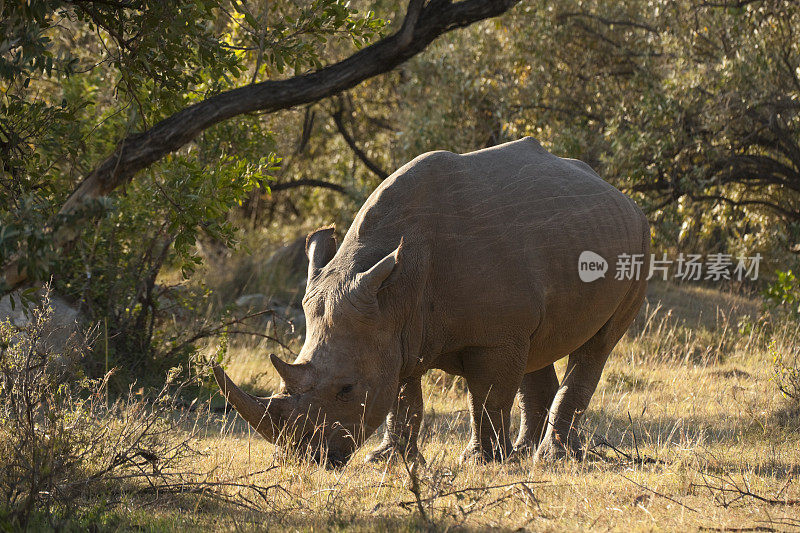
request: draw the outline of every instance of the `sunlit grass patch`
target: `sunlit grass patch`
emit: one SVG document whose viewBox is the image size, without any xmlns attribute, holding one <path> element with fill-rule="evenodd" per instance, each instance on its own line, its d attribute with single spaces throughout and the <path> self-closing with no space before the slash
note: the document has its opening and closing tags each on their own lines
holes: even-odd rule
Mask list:
<svg viewBox="0 0 800 533">
<path fill-rule="evenodd" d="M 648 307 L 611 356 L 581 429 L 589 448 L 586 460 L 536 466 L 528 456 L 497 464 L 461 463 L 459 457 L 469 438 L 469 419 L 464 381 L 435 370 L 424 377 L 425 419 L 419 445 L 427 464 L 384 463 L 364 464 L 364 456 L 379 442 L 379 435 L 372 436 L 345 467 L 335 471 L 323 468 L 307 458 L 266 442 L 222 403 L 183 429 L 198 449 L 178 489 L 154 494 L 135 484 L 116 492 L 120 500 L 95 517 L 109 528 L 142 526 L 147 529 L 298 530 L 380 530 L 513 529 L 546 530 L 606 529 L 630 531 L 747 528 L 791 529 L 800 526 L 800 428 L 790 402 L 775 384 L 775 354 L 791 355 L 797 351 L 797 324 L 763 320 L 756 330 L 736 327 L 744 317 L 759 325 L 756 301 L 744 300 L 733 306 L 731 296 L 710 291 L 670 294 L 668 286 L 655 285 L 648 298 Z M 280 383 L 266 356 L 272 350 L 290 360 L 291 354 L 262 337 L 232 340 L 225 359 L 230 374 L 254 393 L 270 394 Z M 709 344 L 719 354 L 713 357 L 691 357 L 692 349 L 708 350 Z M 299 351 L 299 336 L 286 342 L 290 351 Z M 519 425 L 518 409 L 514 408 L 512 431 Z M 687 307 L 685 297 L 703 300 Z"/>
<path fill-rule="evenodd" d="M 458 459 L 470 435 L 464 380 L 434 370 L 423 381 L 426 411 L 420 446 L 427 465 L 363 464 L 363 458 L 379 438 L 373 435 L 345 468 L 332 472 L 291 453 L 277 450 L 229 415 L 207 436 L 216 460 L 238 476 L 273 467 L 252 477 L 253 482 L 280 487 L 248 520 L 275 528 L 367 529 L 526 528 L 535 530 L 614 529 L 635 530 L 797 526 L 800 494 L 800 435 L 796 425 L 785 424 L 786 401 L 775 386 L 772 350 L 792 350 L 797 344 L 797 327 L 788 323 L 759 323 L 760 309 L 756 301 L 707 289 L 677 288 L 656 283 L 638 320 L 611 356 L 582 428 L 590 450 L 586 461 L 540 466 L 523 457 L 503 464 L 462 464 Z M 257 390 L 272 391 L 278 382 L 264 356 L 267 345 L 231 350 L 230 371 Z M 516 409 L 512 426 L 519 424 Z"/>
</svg>

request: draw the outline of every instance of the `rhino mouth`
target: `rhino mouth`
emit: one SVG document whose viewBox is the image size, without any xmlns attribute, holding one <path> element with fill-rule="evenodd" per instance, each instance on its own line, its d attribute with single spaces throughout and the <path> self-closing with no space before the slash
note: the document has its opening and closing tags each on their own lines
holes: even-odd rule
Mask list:
<svg viewBox="0 0 800 533">
<path fill-rule="evenodd" d="M 291 398 L 281 394 L 266 398 L 255 397 L 243 391 L 233 383 L 224 371 L 218 365 L 213 366 L 214 375 L 225 398 L 247 422 L 269 441 L 279 446 L 298 451 L 318 464 L 327 468 L 337 469 L 345 466 L 355 452 L 355 439 L 342 447 L 343 439 L 351 439 L 350 433 L 346 431 L 337 423 L 329 425 L 323 420 L 315 420 L 307 414 L 300 414 Z M 330 446 L 333 442 L 339 446 Z"/>
<path fill-rule="evenodd" d="M 345 467 L 353 455 L 350 453 L 333 452 L 329 451 L 328 452 L 315 454 L 314 459 L 316 463 L 329 470 L 339 470 Z"/>
<path fill-rule="evenodd" d="M 342 468 L 349 462 L 355 451 L 344 451 L 334 450 L 320 444 L 318 439 L 313 435 L 305 436 L 294 445 L 290 445 L 289 448 L 299 451 L 301 455 L 319 465 L 329 470 L 337 470 Z"/>
</svg>

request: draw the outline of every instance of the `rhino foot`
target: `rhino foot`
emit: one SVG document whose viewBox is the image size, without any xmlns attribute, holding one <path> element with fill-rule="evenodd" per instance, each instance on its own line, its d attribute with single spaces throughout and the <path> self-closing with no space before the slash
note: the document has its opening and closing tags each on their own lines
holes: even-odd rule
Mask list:
<svg viewBox="0 0 800 533">
<path fill-rule="evenodd" d="M 403 458 L 408 462 L 417 462 L 422 465 L 426 464 L 425 459 L 415 446 L 404 445 L 397 442 L 385 441 L 369 453 L 365 458 L 365 462 L 370 463 L 375 463 L 388 461 L 393 462 Z"/>
<path fill-rule="evenodd" d="M 534 456 L 537 450 L 537 444 L 527 441 L 522 443 L 516 443 L 510 453 L 506 460 L 509 461 L 519 461 L 529 459 Z"/>
<path fill-rule="evenodd" d="M 512 455 L 515 456 L 525 457 L 532 456 L 536 453 L 538 446 L 539 440 L 535 441 L 528 439 L 518 439 L 513 448 Z"/>
<path fill-rule="evenodd" d="M 461 455 L 460 460 L 463 463 L 476 463 L 480 464 L 492 462 L 502 462 L 511 458 L 514 454 L 503 450 L 497 446 L 486 448 L 474 444 L 470 444 Z M 512 450 L 510 444 L 505 450 Z"/>
<path fill-rule="evenodd" d="M 581 460 L 585 457 L 585 451 L 577 436 L 571 439 L 565 444 L 555 434 L 547 434 L 539 446 L 534 455 L 534 464 L 548 463 L 552 463 L 570 458 Z"/>
</svg>

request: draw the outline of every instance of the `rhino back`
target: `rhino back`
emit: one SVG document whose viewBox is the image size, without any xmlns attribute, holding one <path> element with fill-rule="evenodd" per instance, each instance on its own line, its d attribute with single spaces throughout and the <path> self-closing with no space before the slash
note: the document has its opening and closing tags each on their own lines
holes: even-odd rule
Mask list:
<svg viewBox="0 0 800 533">
<path fill-rule="evenodd" d="M 420 156 L 394 173 L 367 200 L 347 234 L 337 257 L 349 269 L 362 272 L 396 247 L 402 235 L 411 259 L 402 265 L 411 285 L 394 298 L 416 297 L 425 331 L 423 350 L 445 352 L 476 345 L 494 345 L 524 336 L 539 350 L 528 370 L 551 363 L 554 356 L 563 356 L 587 340 L 608 320 L 634 282 L 614 280 L 614 265 L 619 254 L 646 254 L 649 235 L 645 218 L 634 203 L 581 162 L 555 157 L 532 138 L 528 138 L 464 155 L 436 152 Z M 583 250 L 591 250 L 608 260 L 610 272 L 592 283 L 583 283 L 578 276 L 578 257 Z"/>
</svg>

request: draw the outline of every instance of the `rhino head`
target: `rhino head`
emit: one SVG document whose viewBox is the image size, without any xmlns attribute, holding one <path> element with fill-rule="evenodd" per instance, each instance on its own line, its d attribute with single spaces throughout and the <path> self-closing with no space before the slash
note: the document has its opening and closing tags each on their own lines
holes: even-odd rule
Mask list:
<svg viewBox="0 0 800 533">
<path fill-rule="evenodd" d="M 332 228 L 323 228 L 309 235 L 306 246 L 309 263 L 307 290 L 303 300 L 307 329 L 305 342 L 294 364 L 287 363 L 272 354 L 271 361 L 282 380 L 280 392 L 268 398 L 260 398 L 247 394 L 234 384 L 219 366 L 214 367 L 215 377 L 225 397 L 245 420 L 270 442 L 310 452 L 315 459 L 329 466 L 342 466 L 363 441 L 370 436 L 383 421 L 396 396 L 401 360 L 396 321 L 390 310 L 379 308 L 378 293 L 396 279 L 402 245 L 364 272 L 353 273 L 341 265 L 331 263 L 337 249 Z"/>
</svg>

